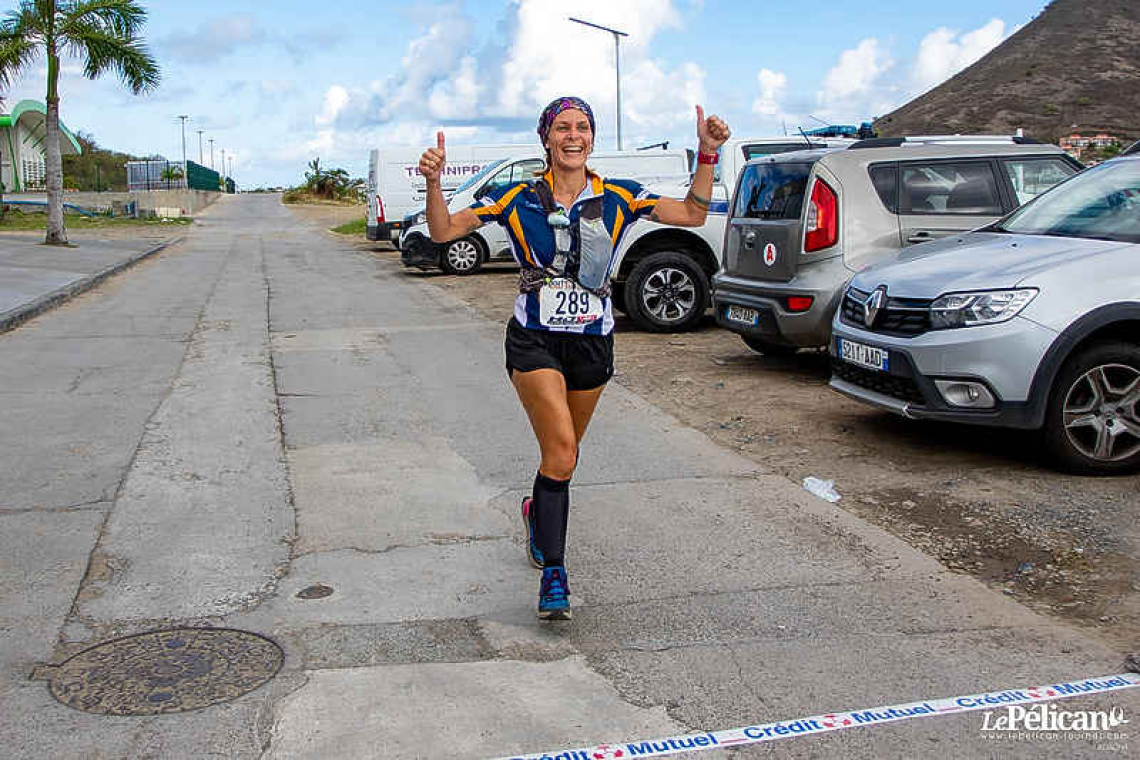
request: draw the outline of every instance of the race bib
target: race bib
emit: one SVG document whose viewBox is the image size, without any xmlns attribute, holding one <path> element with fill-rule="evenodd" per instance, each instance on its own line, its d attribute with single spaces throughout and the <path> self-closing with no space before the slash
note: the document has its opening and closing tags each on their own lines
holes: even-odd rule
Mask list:
<svg viewBox="0 0 1140 760">
<path fill-rule="evenodd" d="M 572 280 L 565 278 L 557 278 L 545 283 L 539 292 L 540 312 L 540 322 L 544 327 L 560 328 L 586 325 L 603 317 L 603 304 L 600 298 L 579 286 Z"/>
</svg>

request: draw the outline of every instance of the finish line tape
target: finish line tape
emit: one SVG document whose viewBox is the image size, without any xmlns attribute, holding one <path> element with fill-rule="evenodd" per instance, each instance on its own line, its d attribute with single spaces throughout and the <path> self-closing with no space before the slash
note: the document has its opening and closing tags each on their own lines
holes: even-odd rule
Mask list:
<svg viewBox="0 0 1140 760">
<path fill-rule="evenodd" d="M 998 707 L 1046 702 L 1090 694 L 1111 692 L 1140 686 L 1140 673 L 1125 673 L 1080 681 L 946 698 L 808 717 L 706 733 L 690 734 L 652 740 L 519 755 L 498 760 L 605 760 L 644 757 L 657 757 L 746 745 L 899 721 L 994 709 Z"/>
</svg>

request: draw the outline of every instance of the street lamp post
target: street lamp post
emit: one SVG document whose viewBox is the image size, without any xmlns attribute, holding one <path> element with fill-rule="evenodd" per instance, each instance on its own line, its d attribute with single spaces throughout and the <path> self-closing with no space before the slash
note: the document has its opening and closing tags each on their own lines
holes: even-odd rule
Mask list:
<svg viewBox="0 0 1140 760">
<path fill-rule="evenodd" d="M 182 149 L 182 167 L 183 179 L 185 179 L 187 166 L 186 161 L 186 145 L 185 130 L 186 120 L 190 117 L 187 115 L 181 115 L 178 117 L 181 121 Z"/>
<path fill-rule="evenodd" d="M 199 137 L 199 147 L 200 151 L 199 160 L 199 164 L 204 164 L 203 155 L 203 137 L 204 130 L 197 130 Z"/>
<path fill-rule="evenodd" d="M 629 36 L 628 33 L 572 17 L 567 17 L 570 21 L 608 32 L 614 35 L 615 47 L 615 57 L 616 75 L 617 147 L 619 151 L 623 149 L 622 140 L 622 130 L 621 126 L 622 120 L 621 95 L 620 54 L 620 37 Z"/>
<path fill-rule="evenodd" d="M 210 168 L 213 169 L 215 168 L 214 157 L 214 145 L 215 139 L 211 137 L 208 141 L 210 145 L 211 149 L 211 155 Z"/>
</svg>

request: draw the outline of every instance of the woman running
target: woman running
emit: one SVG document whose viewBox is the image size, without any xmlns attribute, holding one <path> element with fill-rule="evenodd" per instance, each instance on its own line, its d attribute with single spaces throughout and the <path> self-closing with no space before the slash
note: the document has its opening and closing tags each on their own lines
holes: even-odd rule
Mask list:
<svg viewBox="0 0 1140 760">
<path fill-rule="evenodd" d="M 541 457 L 531 496 L 521 502 L 530 563 L 543 570 L 538 599 L 538 618 L 546 620 L 568 620 L 571 616 L 565 557 L 569 504 L 569 485 L 577 465 L 579 445 L 606 384 L 613 375 L 613 324 L 610 283 L 613 254 L 630 225 L 644 216 L 662 224 L 695 227 L 705 223 L 719 150 L 731 132 L 718 116 L 706 117 L 697 105 L 698 166 L 685 199 L 664 198 L 649 192 L 635 181 L 599 178 L 586 164 L 595 144 L 596 124 L 591 107 L 578 97 L 562 97 L 549 104 L 540 115 L 537 132 L 546 153 L 546 167 L 536 181 L 504 186 L 465 209 L 450 213 L 439 182 L 446 158 L 444 133 L 437 133 L 437 147 L 424 151 L 418 166 L 427 183 L 427 221 L 433 242 L 457 240 L 491 220 L 505 226 L 521 269 L 519 292 L 505 335 L 506 369 L 537 438 Z"/>
</svg>

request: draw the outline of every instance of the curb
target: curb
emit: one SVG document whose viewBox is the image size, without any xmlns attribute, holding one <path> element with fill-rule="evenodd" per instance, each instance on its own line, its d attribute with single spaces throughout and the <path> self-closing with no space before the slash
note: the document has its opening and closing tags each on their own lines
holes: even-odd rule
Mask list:
<svg viewBox="0 0 1140 760">
<path fill-rule="evenodd" d="M 7 332 L 89 290 L 111 277 L 162 251 L 168 247 L 183 242 L 188 236 L 184 235 L 169 240 L 100 271 L 83 277 L 57 290 L 39 297 L 30 302 L 0 314 L 0 334 Z"/>
</svg>

